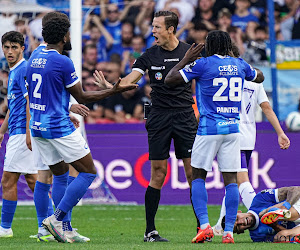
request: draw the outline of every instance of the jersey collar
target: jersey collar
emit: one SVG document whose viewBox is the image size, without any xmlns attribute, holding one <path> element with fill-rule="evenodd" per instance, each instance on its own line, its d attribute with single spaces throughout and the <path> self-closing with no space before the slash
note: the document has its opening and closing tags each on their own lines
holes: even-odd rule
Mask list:
<svg viewBox="0 0 300 250">
<path fill-rule="evenodd" d="M 228 55 L 224 56 L 216 54 L 213 55 L 216 56 L 222 59 L 230 57 Z"/>
<path fill-rule="evenodd" d="M 20 65 L 24 60 L 25 62 L 25 60 L 23 57 L 20 61 L 11 68 L 10 69 L 11 72 L 13 70 Z"/>
<path fill-rule="evenodd" d="M 250 214 L 254 215 L 256 222 L 255 220 L 255 225 L 251 228 L 249 228 L 249 230 L 253 230 L 257 229 L 257 228 L 259 224 L 259 220 L 260 222 L 259 217 L 253 210 L 250 210 L 246 213 L 252 213 Z"/>
<path fill-rule="evenodd" d="M 53 51 L 58 53 L 59 54 L 60 54 L 57 50 L 53 49 L 45 50 L 47 49 L 42 49 L 43 52 L 49 52 Z"/>
</svg>

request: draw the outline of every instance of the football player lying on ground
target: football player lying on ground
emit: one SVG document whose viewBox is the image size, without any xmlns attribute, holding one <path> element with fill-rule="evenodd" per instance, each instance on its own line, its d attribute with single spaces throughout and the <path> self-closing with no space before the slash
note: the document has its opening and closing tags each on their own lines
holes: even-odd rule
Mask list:
<svg viewBox="0 0 300 250">
<path fill-rule="evenodd" d="M 291 187 L 285 187 L 277 189 L 269 189 L 261 191 L 255 196 L 248 212 L 246 213 L 238 212 L 236 222 L 234 226 L 234 233 L 244 233 L 248 228 L 251 239 L 255 242 L 296 242 L 300 243 L 300 186 L 293 186 Z M 226 221 L 223 218 L 222 227 Z M 266 223 L 272 223 L 270 224 L 264 224 Z"/>
</svg>

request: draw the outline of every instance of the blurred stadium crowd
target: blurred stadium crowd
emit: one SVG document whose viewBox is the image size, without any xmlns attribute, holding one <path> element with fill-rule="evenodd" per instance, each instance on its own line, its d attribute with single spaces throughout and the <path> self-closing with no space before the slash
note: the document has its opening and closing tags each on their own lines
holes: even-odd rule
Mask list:
<svg viewBox="0 0 300 250">
<path fill-rule="evenodd" d="M 208 32 L 216 29 L 227 31 L 240 50 L 242 56 L 248 63 L 258 66 L 264 66 L 268 65 L 267 43 L 268 39 L 268 13 L 266 0 L 134 0 L 130 1 L 114 0 L 83 0 L 82 43 L 83 52 L 82 75 L 82 84 L 85 91 L 97 90 L 98 86 L 93 83 L 93 73 L 95 69 L 102 71 L 109 82 L 115 82 L 130 72 L 133 62 L 148 48 L 154 44 L 151 24 L 154 12 L 161 10 L 171 10 L 179 16 L 179 24 L 176 36 L 181 40 L 191 44 L 204 42 Z M 87 105 L 91 109 L 90 114 L 86 119 L 86 123 L 133 122 L 143 122 L 143 104 L 149 102 L 151 89 L 146 73 L 139 82 L 140 89 L 125 92 L 99 102 Z M 28 59 L 31 53 L 42 42 L 42 18 L 47 13 L 30 13 L 0 13 L 0 36 L 11 30 L 16 30 L 24 34 L 26 44 L 24 57 Z M 300 39 L 300 0 L 275 0 L 275 28 L 277 40 L 285 40 Z M 0 55 L 0 117 L 4 117 L 7 109 L 6 92 L 8 69 L 1 50 Z M 55 8 L 56 2 L 44 0 L 46 6 Z M 64 12 L 69 15 L 68 8 Z M 61 0 L 58 3 L 68 2 Z M 201 54 L 205 56 L 205 51 Z"/>
</svg>

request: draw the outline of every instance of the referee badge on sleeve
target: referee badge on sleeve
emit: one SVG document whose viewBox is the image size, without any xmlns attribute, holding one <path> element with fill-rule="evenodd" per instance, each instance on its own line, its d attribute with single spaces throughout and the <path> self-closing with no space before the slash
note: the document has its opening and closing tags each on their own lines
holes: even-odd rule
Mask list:
<svg viewBox="0 0 300 250">
<path fill-rule="evenodd" d="M 161 72 L 157 72 L 155 75 L 155 79 L 157 80 L 161 80 L 162 78 L 162 73 Z"/>
</svg>

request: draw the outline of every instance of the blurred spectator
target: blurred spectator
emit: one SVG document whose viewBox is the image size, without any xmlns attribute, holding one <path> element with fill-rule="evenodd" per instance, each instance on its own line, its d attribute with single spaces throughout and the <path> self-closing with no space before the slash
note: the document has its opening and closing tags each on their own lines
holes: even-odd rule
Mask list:
<svg viewBox="0 0 300 250">
<path fill-rule="evenodd" d="M 218 13 L 221 9 L 225 8 L 229 10 L 231 12 L 229 13 L 234 13 L 235 8 L 234 1 L 235 0 L 216 0 L 213 7 L 213 11 L 214 13 Z"/>
<path fill-rule="evenodd" d="M 245 52 L 242 57 L 249 63 L 252 64 L 265 66 L 269 65 L 267 56 L 266 51 L 266 45 L 265 41 L 268 40 L 268 34 L 266 28 L 260 26 L 255 29 L 255 39 L 247 42 L 246 44 L 246 48 Z"/>
<path fill-rule="evenodd" d="M 130 119 L 135 119 L 140 120 L 141 118 L 141 112 L 138 112 L 134 113 L 135 109 L 138 105 L 142 105 L 140 103 L 141 98 L 141 94 L 138 89 L 133 89 L 113 96 L 107 99 L 106 107 L 105 112 L 105 117 L 118 123 L 123 123 Z"/>
<path fill-rule="evenodd" d="M 195 15 L 192 21 L 195 24 L 199 22 L 200 21 L 204 23 L 209 30 L 213 30 L 216 29 L 217 22 L 217 18 L 213 11 L 213 8 L 215 0 L 199 0 L 198 3 L 198 7 L 197 7 Z"/>
<path fill-rule="evenodd" d="M 104 108 L 106 100 L 107 99 L 103 99 L 96 102 L 86 104 L 86 106 L 90 109 L 89 114 L 85 119 L 87 123 L 96 123 L 96 120 L 102 118 L 104 115 Z M 98 91 L 99 89 L 98 84 L 97 86 L 94 82 L 95 80 L 93 76 L 91 76 L 83 80 L 83 89 L 86 91 Z"/>
<path fill-rule="evenodd" d="M 83 49 L 83 59 L 82 70 L 89 71 L 91 76 L 94 73 L 97 62 L 98 53 L 97 50 L 97 46 L 94 44 L 88 44 L 90 45 L 86 45 Z"/>
<path fill-rule="evenodd" d="M 43 41 L 42 32 L 42 18 L 48 13 L 46 12 L 41 12 L 43 13 L 39 13 L 29 24 L 29 27 L 34 38 L 41 42 Z"/>
<path fill-rule="evenodd" d="M 133 26 L 131 23 L 127 22 L 122 24 L 121 33 L 121 43 L 117 44 L 114 44 L 109 52 L 109 57 L 113 54 L 119 54 L 121 58 L 122 60 L 124 52 L 129 51 L 131 52 L 132 50 L 132 44 L 131 44 L 134 33 L 133 32 Z"/>
<path fill-rule="evenodd" d="M 120 17 L 120 21 L 125 22 L 129 22 L 133 25 L 135 24 L 135 20 L 140 10 L 140 6 L 141 6 L 143 1 L 139 0 L 132 0 L 128 2 L 127 3 L 121 13 Z"/>
<path fill-rule="evenodd" d="M 300 39 L 300 1 L 298 0 L 297 3 L 296 11 L 293 18 L 294 19 L 294 23 L 292 31 L 292 39 Z"/>
<path fill-rule="evenodd" d="M 239 49 L 241 57 L 244 54 L 245 50 L 243 42 L 243 37 L 242 39 L 243 34 L 240 28 L 232 26 L 230 27 L 229 27 L 227 32 L 228 32 L 232 40 L 236 45 Z"/>
<path fill-rule="evenodd" d="M 144 52 L 145 48 L 145 43 L 144 39 L 142 35 L 134 35 L 132 39 L 131 46 L 132 50 L 128 50 L 124 51 L 123 56 L 121 68 L 122 75 L 126 75 L 131 72 L 131 67 L 134 61 Z"/>
<path fill-rule="evenodd" d="M 7 94 L 7 84 L 9 72 L 6 70 L 2 70 L 4 69 L 0 70 L 0 118 L 5 118 L 6 113 L 8 109 L 8 105 L 6 96 Z"/>
<path fill-rule="evenodd" d="M 189 44 L 196 43 L 194 44 L 204 43 L 207 35 L 209 31 L 205 24 L 201 22 L 199 23 L 197 23 L 190 31 L 190 33 L 188 41 Z M 205 56 L 205 50 L 204 48 L 201 52 L 202 56 Z"/>
<path fill-rule="evenodd" d="M 242 31 L 246 33 L 246 34 L 250 39 L 254 39 L 254 31 L 255 29 L 258 25 L 258 18 L 250 13 L 248 9 L 249 9 L 250 5 L 250 0 L 236 0 L 235 3 L 236 7 L 234 15 L 232 17 L 232 25 L 236 27 L 239 27 Z"/>
<path fill-rule="evenodd" d="M 250 9 L 250 13 L 257 17 L 258 18 L 260 23 L 264 22 L 263 21 L 264 16 L 267 8 L 267 1 L 263 0 L 250 0 L 250 5 L 251 5 Z"/>
<path fill-rule="evenodd" d="M 87 40 L 85 43 L 86 45 L 91 44 L 95 44 L 97 47 L 98 57 L 98 61 L 107 61 L 108 59 L 107 50 L 109 50 L 114 42 L 113 38 L 103 25 L 101 21 L 98 16 L 94 15 L 89 15 L 86 20 L 83 30 L 83 32 L 86 32 L 88 36 L 87 35 Z"/>
<path fill-rule="evenodd" d="M 10 13 L 1 13 L 0 16 L 0 38 L 5 34 L 5 33 L 10 31 L 15 30 L 15 26 L 14 23 L 17 18 L 17 15 Z M 4 58 L 4 55 L 2 50 L 3 49 L 0 49 L 0 59 Z M 0 39 L 0 43 L 1 47 L 2 48 L 2 46 L 1 39 Z M 0 9 L 1 11 L 1 7 Z"/>
<path fill-rule="evenodd" d="M 224 32 L 228 32 L 229 27 L 231 26 L 232 20 L 231 21 L 232 15 L 228 9 L 224 8 L 218 12 L 218 17 L 217 21 L 218 25 L 218 29 L 224 31 Z"/>
<path fill-rule="evenodd" d="M 139 29 L 141 34 L 144 38 L 146 42 L 146 48 L 148 48 L 152 46 L 154 42 L 154 38 L 152 34 L 152 17 L 154 12 L 155 2 L 152 0 L 144 0 L 139 13 L 137 17 L 136 16 L 135 24 L 138 29 Z"/>
<path fill-rule="evenodd" d="M 17 31 L 24 35 L 24 47 L 25 45 L 24 53 L 24 57 L 26 60 L 29 59 L 30 56 L 32 51 L 39 45 L 34 38 L 31 33 L 31 31 L 29 27 L 24 19 L 19 19 L 15 21 L 16 32 Z"/>
<path fill-rule="evenodd" d="M 120 44 L 121 42 L 121 29 L 122 25 L 120 19 L 120 14 L 118 6 L 115 4 L 109 4 L 106 8 L 105 1 L 101 0 L 101 7 L 100 5 L 101 11 L 101 20 L 103 21 L 104 25 L 107 30 L 111 35 L 112 36 L 114 41 L 113 44 Z"/>
</svg>

